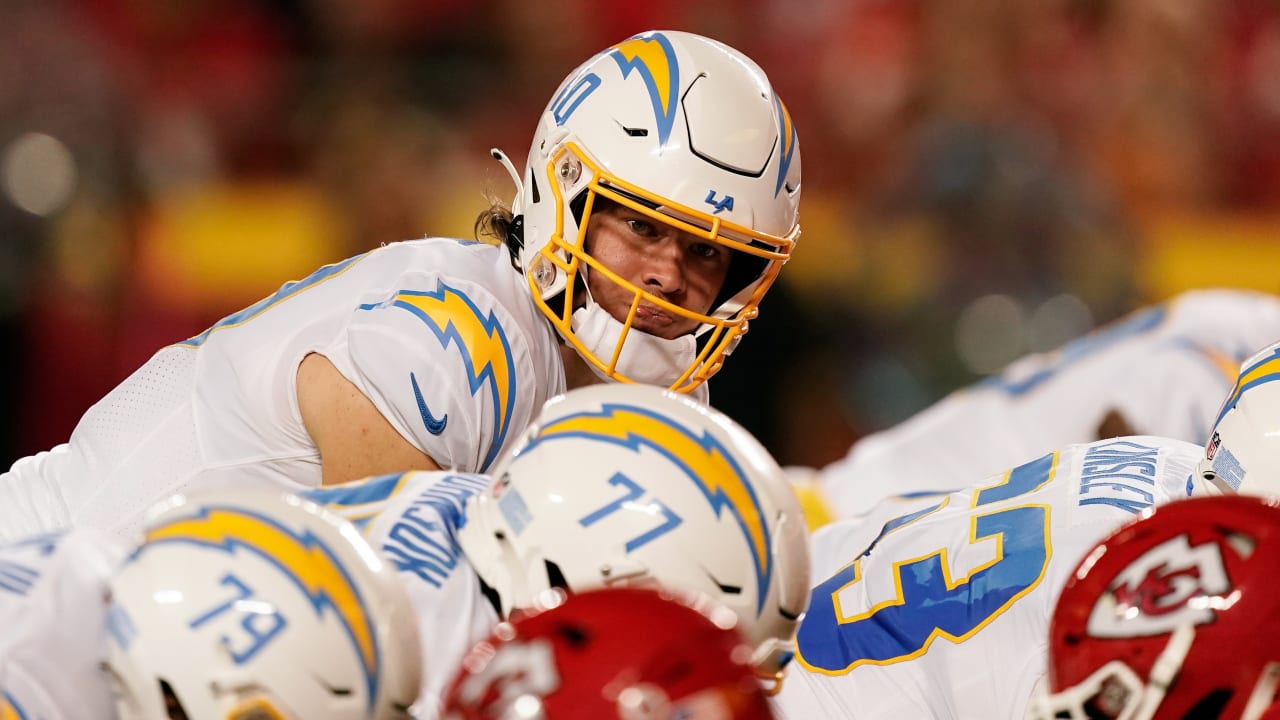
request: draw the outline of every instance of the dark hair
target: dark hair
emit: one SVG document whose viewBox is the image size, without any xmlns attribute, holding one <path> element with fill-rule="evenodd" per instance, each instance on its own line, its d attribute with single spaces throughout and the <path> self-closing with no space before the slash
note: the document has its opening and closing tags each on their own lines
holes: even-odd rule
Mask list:
<svg viewBox="0 0 1280 720">
<path fill-rule="evenodd" d="M 476 240 L 484 242 L 487 237 L 502 244 L 508 249 L 512 266 L 518 271 L 521 270 L 519 263 L 519 256 L 523 246 L 523 216 L 514 216 L 512 212 L 500 199 L 490 196 L 490 206 L 481 212 L 476 219 L 473 230 Z"/>
</svg>

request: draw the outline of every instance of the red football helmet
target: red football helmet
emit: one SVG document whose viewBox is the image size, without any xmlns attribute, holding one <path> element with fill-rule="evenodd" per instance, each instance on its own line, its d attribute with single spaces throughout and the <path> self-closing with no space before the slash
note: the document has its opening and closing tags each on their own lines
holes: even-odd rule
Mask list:
<svg viewBox="0 0 1280 720">
<path fill-rule="evenodd" d="M 1280 595 L 1276 576 L 1280 566 L 1280 505 L 1271 500 L 1244 496 L 1226 496 L 1182 500 L 1161 507 L 1149 516 L 1126 525 L 1098 544 L 1081 562 L 1060 595 L 1050 628 L 1049 696 L 1035 699 L 1029 717 L 1137 720 L 1176 718 L 1257 719 L 1276 716 L 1276 692 L 1280 674 Z"/>
<path fill-rule="evenodd" d="M 750 664 L 751 650 L 734 628 L 737 615 L 725 608 L 644 588 L 610 588 L 568 596 L 554 590 L 542 608 L 516 613 L 511 621 L 500 624 L 489 639 L 477 645 L 467 655 L 443 702 L 445 720 L 601 720 L 611 718 L 622 720 L 769 720 L 772 716 L 761 684 Z"/>
</svg>

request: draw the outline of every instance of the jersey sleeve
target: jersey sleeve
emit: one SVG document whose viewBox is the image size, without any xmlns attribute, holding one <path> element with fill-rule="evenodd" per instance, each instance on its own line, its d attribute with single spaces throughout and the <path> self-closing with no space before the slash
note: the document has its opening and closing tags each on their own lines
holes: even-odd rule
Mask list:
<svg viewBox="0 0 1280 720">
<path fill-rule="evenodd" d="M 1114 389 L 1113 405 L 1138 433 L 1174 438 L 1197 444 L 1204 444 L 1214 422 L 1216 413 L 1235 381 L 1234 362 L 1209 347 L 1189 342 L 1170 342 L 1152 352 L 1144 361 L 1125 368 L 1111 385 Z"/>
<path fill-rule="evenodd" d="M 308 493 L 312 498 L 323 498 L 329 507 L 361 525 L 366 538 L 395 569 L 415 610 L 422 649 L 422 687 L 416 713 L 423 718 L 437 717 L 441 699 L 466 651 L 486 636 L 499 619 L 496 611 L 481 591 L 481 584 L 457 542 L 457 530 L 463 523 L 468 499 L 488 488 L 489 480 L 485 475 L 415 472 L 399 476 L 392 475 Z"/>
<path fill-rule="evenodd" d="M 463 472 L 486 472 L 510 435 L 522 428 L 536 379 L 524 333 L 508 311 L 486 290 L 470 282 L 428 277 L 394 291 L 382 302 L 360 306 L 354 313 L 341 346 L 323 351 L 338 369 L 366 395 L 402 436 L 445 469 Z"/>
<path fill-rule="evenodd" d="M 69 445 L 62 444 L 49 451 L 20 459 L 7 471 L 0 474 L 0 543 L 12 542 L 31 535 L 64 529 L 72 523 L 70 506 L 59 483 L 49 481 L 42 471 L 46 463 L 69 453 Z M 75 500 L 82 499 L 77 494 Z"/>
</svg>

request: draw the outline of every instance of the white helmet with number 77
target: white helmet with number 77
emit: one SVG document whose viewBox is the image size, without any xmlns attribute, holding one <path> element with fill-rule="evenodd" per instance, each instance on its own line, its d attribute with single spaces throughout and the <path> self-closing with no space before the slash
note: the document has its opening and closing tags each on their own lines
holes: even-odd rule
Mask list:
<svg viewBox="0 0 1280 720">
<path fill-rule="evenodd" d="M 497 462 L 491 491 L 472 497 L 459 538 L 461 546 L 503 614 L 534 605 L 539 593 L 555 587 L 575 592 L 610 586 L 654 586 L 701 593 L 738 614 L 742 632 L 754 650 L 753 664 L 763 676 L 779 678 L 792 653 L 795 628 L 807 604 L 809 560 L 805 526 L 799 505 L 778 465 L 758 441 L 729 418 L 686 397 L 651 386 L 610 383 L 574 390 L 548 402 L 513 451 Z"/>
</svg>

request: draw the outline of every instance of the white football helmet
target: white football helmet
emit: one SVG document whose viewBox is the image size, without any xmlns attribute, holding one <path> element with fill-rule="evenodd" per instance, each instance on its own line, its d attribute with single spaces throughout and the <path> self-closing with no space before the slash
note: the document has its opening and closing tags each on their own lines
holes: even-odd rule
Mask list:
<svg viewBox="0 0 1280 720">
<path fill-rule="evenodd" d="M 613 383 L 585 387 L 550 400 L 513 450 L 497 461 L 492 489 L 470 499 L 459 543 L 504 613 L 533 605 L 540 593 L 559 586 L 572 592 L 619 585 L 659 586 L 679 591 L 700 592 L 737 613 L 743 633 L 754 649 L 753 663 L 763 675 L 779 678 L 793 651 L 793 634 L 807 604 L 809 561 L 804 518 L 782 470 L 754 437 L 726 416 L 687 397 L 651 386 Z"/>
<path fill-rule="evenodd" d="M 797 136 L 788 113 L 763 71 L 745 55 L 717 41 L 685 32 L 653 31 L 632 37 L 596 55 L 566 77 L 540 118 L 512 210 L 523 230 L 518 260 L 538 307 L 596 372 L 607 379 L 665 385 L 678 392 L 690 392 L 716 372 L 736 344 L 797 240 L 801 166 Z M 591 255 L 585 229 L 600 197 L 730 249 L 732 259 L 720 292 L 706 315 L 683 309 L 619 276 Z M 630 329 L 641 300 L 700 325 L 692 335 L 668 340 Z M 574 307 L 575 291 L 585 291 L 587 273 L 599 273 L 635 296 L 628 317 L 614 318 L 586 294 L 585 306 Z"/>
<path fill-rule="evenodd" d="M 1209 491 L 1280 497 L 1280 381 L 1280 348 L 1280 342 L 1257 353 L 1242 364 L 1237 381 L 1221 408 L 1205 448 L 1205 453 L 1197 468 Z"/>
<path fill-rule="evenodd" d="M 407 719 L 420 687 L 421 657 L 415 616 L 394 570 L 362 539 L 354 527 L 310 502 L 285 492 L 239 488 L 174 499 L 164 504 L 145 527 L 145 539 L 110 583 L 107 671 L 116 689 L 119 718 L 153 720 L 183 717 L 193 720 L 303 720 L 311 718 Z"/>
</svg>

